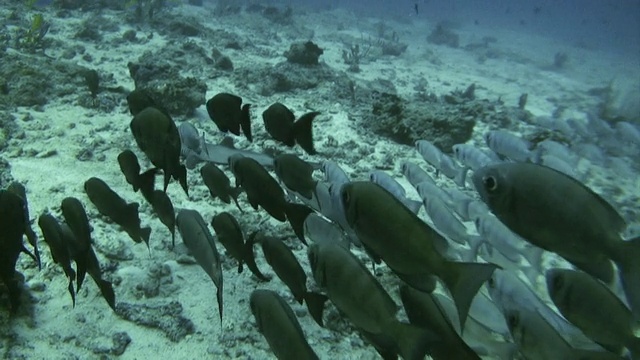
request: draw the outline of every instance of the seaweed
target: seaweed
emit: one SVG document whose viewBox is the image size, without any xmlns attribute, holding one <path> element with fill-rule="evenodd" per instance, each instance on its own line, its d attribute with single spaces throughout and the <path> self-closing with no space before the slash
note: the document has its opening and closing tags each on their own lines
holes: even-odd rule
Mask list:
<svg viewBox="0 0 640 360">
<path fill-rule="evenodd" d="M 26 50 L 30 52 L 34 52 L 37 50 L 45 50 L 45 43 L 44 38 L 48 32 L 50 27 L 50 23 L 46 21 L 41 13 L 36 14 L 34 14 L 28 27 L 19 29 L 15 38 L 17 48 Z"/>
</svg>

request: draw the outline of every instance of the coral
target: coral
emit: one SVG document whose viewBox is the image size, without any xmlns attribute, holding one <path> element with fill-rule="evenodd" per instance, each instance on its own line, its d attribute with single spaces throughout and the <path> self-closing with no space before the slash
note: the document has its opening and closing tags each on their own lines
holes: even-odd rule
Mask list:
<svg viewBox="0 0 640 360">
<path fill-rule="evenodd" d="M 303 43 L 295 43 L 291 45 L 289 50 L 284 53 L 284 57 L 285 56 L 289 62 L 304 65 L 317 65 L 319 57 L 323 54 L 323 50 L 311 41 L 308 41 Z"/>
</svg>

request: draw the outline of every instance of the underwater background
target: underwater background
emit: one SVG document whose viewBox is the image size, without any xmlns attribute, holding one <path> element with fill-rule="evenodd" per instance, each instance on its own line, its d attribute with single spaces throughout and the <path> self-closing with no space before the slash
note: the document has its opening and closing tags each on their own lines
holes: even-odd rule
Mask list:
<svg viewBox="0 0 640 360">
<path fill-rule="evenodd" d="M 461 332 L 458 301 L 447 279 L 458 270 L 444 269 L 432 294 L 438 306 L 415 312 L 430 315 L 437 344 L 430 352 L 433 359 L 506 359 L 639 358 L 638 277 L 623 275 L 625 251 L 640 262 L 633 244 L 640 234 L 640 0 L 492 1 L 406 1 L 60 0 L 18 1 L 0 0 L 0 273 L 0 355 L 6 359 L 141 359 L 146 357 L 238 359 L 309 358 L 333 359 L 424 358 L 429 335 L 407 345 L 399 341 L 430 327 L 413 318 L 399 289 L 414 284 L 390 261 L 403 246 L 423 246 L 403 231 L 413 225 L 431 235 L 426 243 L 440 261 L 497 264 L 484 279 L 477 271 L 478 288 Z M 601 243 L 585 243 L 579 267 L 573 255 L 513 233 L 476 181 L 488 166 L 516 163 L 555 169 L 551 177 L 531 177 L 533 185 L 510 184 L 532 197 L 511 208 L 532 229 L 535 209 L 523 203 L 558 193 L 548 208 L 576 220 L 549 225 L 549 229 L 576 232 L 596 222 L 606 234 Z M 589 276 L 577 297 L 599 306 L 604 314 L 620 314 L 623 323 L 599 326 L 620 335 L 610 342 L 573 323 L 575 317 L 598 323 L 586 313 L 566 314 L 561 300 L 548 290 L 552 269 L 573 269 Z M 63 201 L 78 198 L 88 217 L 91 239 L 61 245 L 67 258 L 55 255 L 43 218 L 72 226 Z M 348 249 L 349 270 L 370 294 L 343 283 L 345 276 L 320 275 L 317 257 L 327 242 Z M 232 240 L 209 223 L 223 212 L 236 220 L 241 237 Z M 81 288 L 79 254 L 96 253 Z M 312 298 L 327 295 L 321 326 L 314 319 Z M 600 267 L 616 269 L 611 282 L 594 280 Z M 261 311 L 257 289 L 279 300 Z M 140 162 L 132 176 L 123 160 L 125 152 Z M 346 197 L 358 195 L 375 206 L 360 208 Z M 281 254 L 274 257 L 265 240 L 274 238 Z M 225 185 L 217 171 L 203 166 L 212 163 L 232 180 Z M 397 242 L 377 249 L 380 233 Z M 367 190 L 370 181 L 386 189 L 383 195 Z M 27 192 L 14 198 L 17 183 Z M 161 208 L 156 196 L 171 201 Z M 287 214 L 280 220 L 272 207 Z M 124 201 L 105 190 L 103 182 Z"/>
</svg>

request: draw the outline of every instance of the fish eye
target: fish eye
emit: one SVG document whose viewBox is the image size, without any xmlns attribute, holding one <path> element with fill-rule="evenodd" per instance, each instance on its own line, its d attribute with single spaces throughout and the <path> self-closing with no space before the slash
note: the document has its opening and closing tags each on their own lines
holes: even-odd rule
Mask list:
<svg viewBox="0 0 640 360">
<path fill-rule="evenodd" d="M 341 195 L 342 201 L 345 207 L 348 207 L 351 199 L 348 191 L 343 190 Z"/>
<path fill-rule="evenodd" d="M 518 315 L 514 313 L 512 313 L 507 316 L 507 323 L 511 329 L 512 329 L 518 326 L 519 320 Z"/>
<path fill-rule="evenodd" d="M 493 276 L 488 279 L 487 284 L 490 288 L 495 288 L 496 284 Z"/>
<path fill-rule="evenodd" d="M 493 176 L 487 176 L 482 179 L 485 189 L 491 192 L 495 191 L 498 187 L 498 183 L 497 179 Z"/>
</svg>

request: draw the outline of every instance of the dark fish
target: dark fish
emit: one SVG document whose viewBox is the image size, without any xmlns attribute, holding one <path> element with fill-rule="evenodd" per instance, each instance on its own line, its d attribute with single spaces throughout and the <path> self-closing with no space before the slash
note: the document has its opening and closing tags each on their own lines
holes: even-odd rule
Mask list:
<svg viewBox="0 0 640 360">
<path fill-rule="evenodd" d="M 148 107 L 153 107 L 158 109 L 165 114 L 169 116 L 168 112 L 160 105 L 156 103 L 147 91 L 139 89 L 134 89 L 127 97 L 127 101 L 128 105 L 131 115 L 135 116 L 143 110 Z"/>
<path fill-rule="evenodd" d="M 278 238 L 267 236 L 260 241 L 265 258 L 274 271 L 278 276 L 287 286 L 291 291 L 298 303 L 302 304 L 309 293 L 306 286 L 306 274 L 292 251 Z"/>
<path fill-rule="evenodd" d="M 242 98 L 233 94 L 225 93 L 218 93 L 206 102 L 206 106 L 209 116 L 217 126 L 220 131 L 225 132 L 230 132 L 236 135 L 240 135 L 240 128 L 250 143 L 252 140 L 250 117 L 250 104 L 242 104 Z"/>
<path fill-rule="evenodd" d="M 250 303 L 251 311 L 255 318 L 259 332 L 264 336 L 268 343 L 276 358 L 283 360 L 308 360 L 319 359 L 307 342 L 304 334 L 295 315 L 288 304 L 275 292 L 268 290 L 254 290 L 250 297 Z"/>
<path fill-rule="evenodd" d="M 154 166 L 163 170 L 164 174 L 164 185 L 163 190 L 166 192 L 171 177 L 179 181 L 184 191 L 188 195 L 186 172 L 185 166 L 180 164 L 180 160 L 181 142 L 178 130 L 174 122 L 170 117 L 153 107 L 148 107 L 143 110 L 134 117 L 130 124 L 130 128 L 138 146 L 147 156 Z"/>
<path fill-rule="evenodd" d="M 385 358 L 394 358 L 399 354 L 405 359 L 423 359 L 431 346 L 435 336 L 426 330 L 398 321 L 396 317 L 398 308 L 390 296 L 376 279 L 354 255 L 342 246 L 330 243 L 313 243 L 308 248 L 309 261 L 316 283 L 326 291 L 327 296 L 340 312 L 344 314 L 374 345 L 380 354 Z M 321 320 L 322 303 L 314 303 L 309 306 L 320 306 L 320 310 L 314 310 L 311 314 L 318 313 Z"/>
<path fill-rule="evenodd" d="M 437 334 L 442 338 L 442 342 L 435 343 L 431 350 L 430 356 L 437 360 L 447 360 L 451 359 L 462 360 L 480 360 L 480 358 L 464 341 L 458 334 L 451 323 L 445 311 L 433 295 L 416 290 L 406 285 L 400 285 L 400 296 L 409 320 L 411 324 L 427 329 Z"/>
<path fill-rule="evenodd" d="M 274 218 L 282 222 L 288 219 L 294 231 L 300 240 L 306 244 L 304 237 L 303 223 L 307 215 L 311 213 L 311 209 L 304 205 L 289 203 L 286 200 L 284 192 L 278 183 L 267 171 L 263 166 L 253 159 L 240 156 L 236 156 L 230 159 L 230 167 L 236 179 L 236 186 L 240 186 L 247 194 L 247 198 L 252 207 L 257 210 L 258 206 L 262 207 L 266 212 Z"/>
<path fill-rule="evenodd" d="M 75 292 L 73 284 L 76 277 L 76 274 L 71 265 L 72 260 L 69 245 L 65 240 L 62 228 L 56 218 L 49 214 L 42 214 L 38 220 L 38 224 L 42 232 L 45 242 L 48 244 L 54 263 L 59 264 L 63 270 L 65 274 L 69 279 L 68 290 L 72 299 L 73 307 L 75 307 Z"/>
<path fill-rule="evenodd" d="M 640 237 L 624 242 L 620 235 L 626 226 L 625 222 L 615 209 L 601 197 L 577 180 L 560 172 L 540 165 L 525 163 L 504 163 L 484 167 L 474 173 L 473 182 L 481 197 L 495 215 L 514 232 L 533 244 L 544 249 L 558 254 L 579 268 L 607 283 L 611 283 L 614 275 L 612 260 L 619 266 L 624 290 L 635 317 L 640 319 Z"/>
<path fill-rule="evenodd" d="M 253 249 L 253 237 L 251 237 L 245 242 L 243 233 L 238 222 L 234 216 L 227 212 L 223 212 L 214 216 L 211 222 L 212 227 L 216 233 L 218 240 L 232 257 L 238 261 L 238 273 L 243 272 L 243 263 L 246 263 L 251 272 L 259 279 L 263 281 L 269 281 L 270 279 L 261 273 L 256 264 Z"/>
<path fill-rule="evenodd" d="M 25 218 L 24 207 L 24 200 L 16 193 L 6 190 L 0 190 L 0 218 L 2 231 L 0 231 L 0 281 L 7 287 L 12 313 L 16 312 L 20 304 L 20 298 L 21 288 L 15 268 L 20 253 L 23 252 L 29 255 L 37 261 L 35 257 L 25 248 L 22 240 L 25 232 L 28 219 Z"/>
<path fill-rule="evenodd" d="M 37 244 L 38 240 L 37 236 L 33 230 L 31 225 L 28 207 L 28 203 L 26 194 L 26 190 L 24 186 L 18 182 L 13 182 L 8 186 L 7 190 L 21 197 L 23 201 L 23 207 L 25 222 L 25 234 L 29 243 L 33 248 L 33 254 L 35 258 L 39 271 L 41 268 L 41 260 L 39 250 Z"/>
<path fill-rule="evenodd" d="M 141 168 L 139 164 L 137 156 L 130 150 L 124 150 L 119 154 L 117 158 L 121 171 L 125 177 L 126 181 L 132 186 L 136 193 L 139 189 L 147 201 L 149 201 L 155 185 L 155 176 L 159 169 L 154 168 L 149 170 L 140 175 Z"/>
<path fill-rule="evenodd" d="M 72 259 L 76 262 L 77 282 L 76 293 L 80 290 L 86 274 L 88 266 L 88 261 L 85 255 L 91 250 L 92 239 L 91 238 L 91 229 L 87 215 L 83 205 L 78 199 L 72 197 L 68 197 L 62 200 L 61 209 L 66 224 L 72 233 L 74 242 L 72 246 Z"/>
<path fill-rule="evenodd" d="M 622 301 L 603 284 L 586 273 L 568 269 L 556 269 L 549 269 L 546 274 L 547 287 L 551 298 L 562 315 L 577 327 L 586 335 L 605 348 L 615 353 L 620 354 L 622 348 L 625 347 L 632 352 L 632 358 L 640 357 L 640 338 L 634 335 L 632 316 L 630 311 Z"/>
<path fill-rule="evenodd" d="M 179 231 L 184 243 L 199 264 L 214 283 L 217 289 L 217 299 L 218 303 L 220 320 L 222 321 L 223 307 L 223 276 L 220 256 L 216 248 L 213 237 L 207 227 L 206 223 L 200 214 L 196 210 L 183 209 L 178 213 L 176 223 Z"/>
<path fill-rule="evenodd" d="M 111 282 L 104 280 L 102 276 L 101 266 L 94 251 L 90 243 L 88 246 L 80 241 L 70 227 L 66 224 L 61 224 L 63 242 L 66 243 L 70 251 L 72 259 L 76 262 L 77 287 L 76 292 L 80 290 L 80 277 L 82 268 L 82 279 L 84 276 L 85 272 L 89 274 L 99 288 L 102 296 L 109 305 L 111 309 L 115 311 L 115 293 Z"/>
<path fill-rule="evenodd" d="M 115 192 L 102 180 L 93 176 L 84 183 L 84 189 L 89 198 L 101 214 L 109 218 L 124 229 L 134 242 L 138 243 L 144 241 L 148 248 L 151 229 L 147 227 L 142 228 L 138 212 L 139 204 L 136 202 L 132 203 L 128 203 Z"/>
<path fill-rule="evenodd" d="M 242 190 L 238 187 L 232 188 L 230 180 L 222 170 L 212 163 L 207 163 L 201 168 L 200 173 L 204 183 L 208 188 L 212 198 L 218 198 L 226 204 L 230 204 L 232 198 L 239 209 L 243 213 L 237 199 Z"/>
<path fill-rule="evenodd" d="M 412 287 L 424 291 L 431 292 L 435 286 L 435 276 L 442 280 L 454 299 L 459 315 L 461 328 L 463 328 L 471 302 L 480 287 L 491 275 L 497 267 L 493 264 L 483 263 L 457 262 L 449 260 L 445 255 L 447 248 L 447 241 L 386 190 L 375 183 L 367 182 L 352 182 L 342 186 L 341 195 L 347 221 L 370 254 L 382 260 L 403 280 Z"/>
<path fill-rule="evenodd" d="M 281 142 L 292 148 L 297 142 L 307 153 L 312 155 L 316 153 L 313 142 L 312 129 L 312 122 L 315 117 L 321 113 L 317 112 L 312 112 L 304 114 L 296 121 L 293 113 L 284 105 L 280 103 L 274 103 L 264 111 L 262 115 L 266 131 L 276 140 Z"/>
<path fill-rule="evenodd" d="M 282 154 L 275 157 L 274 162 L 274 169 L 277 176 L 285 185 L 289 189 L 303 196 L 307 199 L 311 199 L 313 195 L 317 182 L 312 175 L 314 168 L 311 164 L 301 159 L 297 156 L 292 154 Z"/>
<path fill-rule="evenodd" d="M 172 248 L 176 247 L 175 246 L 175 237 L 176 217 L 174 208 L 171 200 L 166 193 L 160 190 L 154 190 L 151 199 L 152 199 L 151 204 L 154 211 L 158 217 L 162 224 L 163 224 L 168 228 L 171 233 L 172 237 Z"/>
<path fill-rule="evenodd" d="M 87 272 L 92 277 L 98 286 L 103 297 L 114 311 L 115 309 L 115 294 L 111 283 L 103 279 L 102 276 L 99 262 L 92 248 L 91 229 L 86 212 L 83 205 L 78 199 L 72 197 L 68 197 L 62 200 L 61 208 L 66 224 L 61 226 L 63 239 L 71 250 L 71 257 L 76 263 L 76 294 L 80 289 Z"/>
</svg>

